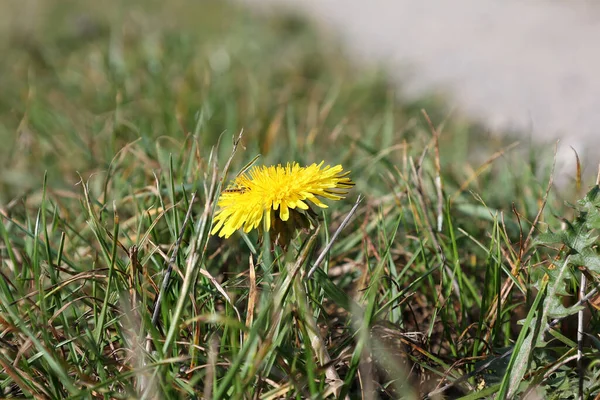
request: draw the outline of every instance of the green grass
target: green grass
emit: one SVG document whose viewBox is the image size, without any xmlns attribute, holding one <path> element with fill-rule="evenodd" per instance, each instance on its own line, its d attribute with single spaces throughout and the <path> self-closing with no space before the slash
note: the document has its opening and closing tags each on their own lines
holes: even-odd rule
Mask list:
<svg viewBox="0 0 600 400">
<path fill-rule="evenodd" d="M 586 304 L 582 360 L 577 365 L 577 294 L 582 284 L 589 293 L 600 270 L 596 237 L 600 222 L 595 189 L 587 195 L 570 184 L 545 192 L 551 172 L 538 166 L 552 158 L 552 148 L 532 148 L 485 138 L 481 128 L 446 112 L 441 100 L 432 97 L 413 103 L 401 102 L 381 71 L 355 69 L 337 43 L 322 37 L 306 21 L 291 15 L 262 18 L 227 3 L 175 0 L 168 3 L 135 1 L 94 6 L 72 1 L 46 1 L 33 11 L 15 2 L 3 3 L 0 50 L 0 253 L 0 383 L 5 398 L 321 398 L 337 395 L 352 398 L 419 398 L 429 394 L 457 398 L 515 397 L 534 392 L 545 398 L 574 398 L 581 382 L 585 399 L 599 394 L 598 313 Z M 342 164 L 357 184 L 345 201 L 329 203 L 317 231 L 299 234 L 287 251 L 261 244 L 255 232 L 237 233 L 225 241 L 208 234 L 221 185 L 259 154 L 259 165 L 288 162 Z M 313 276 L 306 276 L 360 195 L 364 198 Z M 157 325 L 152 323 L 153 306 L 169 267 L 171 283 L 163 289 Z M 564 203 L 584 199 L 573 208 Z M 243 132 L 235 153 L 233 142 Z"/>
</svg>

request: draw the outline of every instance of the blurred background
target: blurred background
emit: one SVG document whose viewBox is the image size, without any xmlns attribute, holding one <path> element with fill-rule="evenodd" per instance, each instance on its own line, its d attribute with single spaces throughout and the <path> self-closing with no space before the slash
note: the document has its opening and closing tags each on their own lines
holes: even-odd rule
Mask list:
<svg viewBox="0 0 600 400">
<path fill-rule="evenodd" d="M 0 167 L 0 203 L 39 187 L 45 170 L 52 185 L 72 189 L 80 174 L 103 171 L 124 146 L 136 140 L 150 160 L 159 160 L 180 150 L 187 135 L 195 134 L 207 150 L 217 144 L 220 134 L 227 133 L 219 152 L 229 155 L 231 135 L 245 129 L 246 160 L 259 153 L 269 162 L 292 160 L 311 162 L 322 156 L 334 162 L 356 162 L 355 149 L 371 155 L 404 140 L 426 142 L 432 135 L 420 111 L 425 108 L 436 125 L 443 126 L 444 164 L 460 180 L 471 173 L 464 161 L 482 162 L 514 139 L 533 144 L 537 162 L 552 160 L 552 141 L 562 137 L 560 161 L 571 178 L 574 174 L 574 156 L 569 146 L 577 149 L 589 173 L 594 173 L 597 157 L 600 93 L 600 56 L 593 50 L 600 30 L 597 6 L 583 2 L 535 2 L 458 0 L 450 6 L 440 1 L 277 0 L 201 1 L 109 1 L 101 3 L 72 1 L 7 0 L 0 3 Z M 334 157 L 323 150 L 333 143 L 345 147 Z"/>
<path fill-rule="evenodd" d="M 572 146 L 598 163 L 597 147 L 600 143 L 600 115 L 597 111 L 600 107 L 600 54 L 597 50 L 600 33 L 600 7 L 597 2 L 581 0 L 570 1 L 460 0 L 449 2 L 430 0 L 241 0 L 253 6 L 260 6 L 265 10 L 282 9 L 297 10 L 315 19 L 324 28 L 339 35 L 359 62 L 382 63 L 402 87 L 404 96 L 417 97 L 432 91 L 443 92 L 451 106 L 484 123 L 493 131 L 519 130 L 522 135 L 531 135 L 538 140 L 562 139 L 564 146 Z"/>
</svg>

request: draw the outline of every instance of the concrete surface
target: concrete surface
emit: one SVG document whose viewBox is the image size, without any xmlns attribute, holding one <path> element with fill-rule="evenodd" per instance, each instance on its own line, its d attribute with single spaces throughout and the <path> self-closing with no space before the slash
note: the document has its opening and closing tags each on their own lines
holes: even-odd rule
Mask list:
<svg viewBox="0 0 600 400">
<path fill-rule="evenodd" d="M 518 129 L 538 140 L 551 141 L 560 138 L 563 157 L 573 158 L 568 146 L 576 148 L 586 163 L 596 166 L 600 158 L 600 4 L 578 0 L 560 1 L 474 0 L 239 0 L 254 7 L 280 6 L 305 13 L 340 36 L 359 61 L 383 63 L 402 84 L 407 97 L 440 90 L 447 94 L 451 106 L 484 123 L 493 130 Z"/>
</svg>

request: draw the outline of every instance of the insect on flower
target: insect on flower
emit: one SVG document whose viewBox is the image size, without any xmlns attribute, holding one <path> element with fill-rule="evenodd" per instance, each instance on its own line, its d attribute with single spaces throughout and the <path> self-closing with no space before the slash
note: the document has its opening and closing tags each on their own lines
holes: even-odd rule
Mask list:
<svg viewBox="0 0 600 400">
<path fill-rule="evenodd" d="M 242 187 L 231 187 L 222 191 L 222 193 L 244 193 L 247 189 L 248 188 Z"/>
<path fill-rule="evenodd" d="M 257 166 L 237 176 L 229 187 L 222 192 L 218 201 L 219 209 L 215 216 L 211 233 L 227 238 L 240 228 L 249 233 L 252 229 L 265 229 L 274 231 L 275 236 L 283 234 L 287 237 L 296 229 L 310 227 L 310 215 L 314 212 L 310 209 L 309 202 L 321 208 L 328 207 L 319 199 L 341 200 L 355 184 L 348 178 L 349 172 L 344 172 L 341 165 L 323 167 L 324 162 L 304 167 L 295 162 L 274 166 Z"/>
</svg>

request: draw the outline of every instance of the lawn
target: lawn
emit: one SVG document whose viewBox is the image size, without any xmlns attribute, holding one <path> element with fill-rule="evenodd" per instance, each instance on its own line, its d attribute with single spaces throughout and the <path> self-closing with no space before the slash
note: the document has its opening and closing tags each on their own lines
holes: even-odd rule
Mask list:
<svg viewBox="0 0 600 400">
<path fill-rule="evenodd" d="M 418 101 L 402 101 L 382 70 L 355 66 L 335 39 L 326 36 L 302 18 L 286 13 L 264 17 L 223 1 L 110 1 L 103 4 L 49 0 L 42 2 L 7 1 L 0 4 L 0 258 L 0 387 L 5 398 L 166 398 L 359 398 L 593 398 L 600 395 L 599 337 L 600 325 L 595 294 L 600 264 L 596 235 L 600 225 L 600 189 L 573 171 L 573 180 L 552 186 L 553 147 L 490 137 L 485 129 L 448 110 L 443 99 L 429 95 Z M 267 166 L 297 162 L 302 167 L 323 162 L 321 169 L 341 165 L 354 184 L 341 199 L 320 198 L 328 207 L 295 208 L 286 224 L 283 208 L 271 212 L 276 228 L 260 223 L 222 238 L 213 229 L 228 197 L 233 208 L 244 211 L 246 197 L 258 190 L 239 179 Z M 304 181 L 292 174 L 289 185 Z"/>
</svg>

